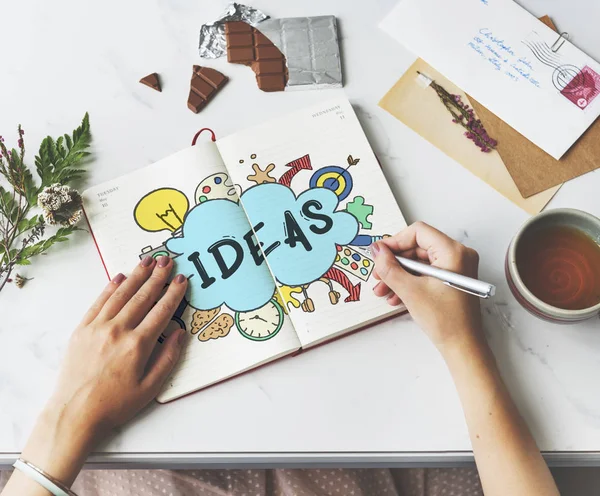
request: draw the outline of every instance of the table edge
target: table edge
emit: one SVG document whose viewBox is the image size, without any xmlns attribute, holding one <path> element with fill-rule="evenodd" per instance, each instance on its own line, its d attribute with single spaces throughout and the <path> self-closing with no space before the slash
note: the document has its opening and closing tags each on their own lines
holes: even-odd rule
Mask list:
<svg viewBox="0 0 600 496">
<path fill-rule="evenodd" d="M 89 456 L 84 469 L 198 469 L 271 468 L 313 468 L 333 467 L 356 468 L 388 468 L 433 467 L 452 467 L 470 465 L 474 463 L 473 453 L 469 451 L 450 451 L 446 452 L 308 452 L 209 453 L 205 452 L 135 453 L 95 453 Z M 600 451 L 547 451 L 542 453 L 549 466 L 556 467 L 576 466 L 581 467 L 600 467 Z M 10 469 L 19 453 L 0 453 L 0 469 Z"/>
</svg>

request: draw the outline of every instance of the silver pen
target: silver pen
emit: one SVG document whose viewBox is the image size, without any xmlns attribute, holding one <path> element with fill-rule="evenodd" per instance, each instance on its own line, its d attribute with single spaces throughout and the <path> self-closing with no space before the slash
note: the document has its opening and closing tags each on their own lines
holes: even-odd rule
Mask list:
<svg viewBox="0 0 600 496">
<path fill-rule="evenodd" d="M 404 268 L 412 272 L 422 275 L 433 277 L 440 280 L 445 284 L 449 286 L 469 294 L 477 296 L 486 299 L 494 295 L 496 288 L 492 284 L 439 268 L 407 258 L 397 256 L 395 257 Z"/>
</svg>

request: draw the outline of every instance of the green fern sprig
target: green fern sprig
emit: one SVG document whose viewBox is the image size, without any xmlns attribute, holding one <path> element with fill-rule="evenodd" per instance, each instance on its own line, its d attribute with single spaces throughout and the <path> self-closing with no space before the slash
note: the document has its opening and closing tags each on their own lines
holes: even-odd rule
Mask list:
<svg viewBox="0 0 600 496">
<path fill-rule="evenodd" d="M 31 258 L 44 253 L 55 244 L 67 241 L 69 236 L 79 228 L 73 225 L 62 226 L 47 238 L 43 238 L 46 226 L 43 216 L 38 214 L 30 215 L 30 210 L 37 206 L 39 194 L 47 187 L 58 184 L 67 185 L 82 178 L 87 171 L 81 167 L 90 154 L 88 150 L 91 142 L 89 115 L 86 113 L 80 125 L 70 134 L 65 134 L 55 139 L 49 136 L 42 141 L 39 151 L 35 158 L 35 165 L 39 183 L 34 178 L 24 159 L 25 154 L 24 131 L 18 126 L 18 149 L 8 149 L 0 136 L 0 179 L 4 177 L 10 188 L 0 186 L 0 291 L 10 280 L 11 273 L 17 265 L 29 265 Z"/>
</svg>

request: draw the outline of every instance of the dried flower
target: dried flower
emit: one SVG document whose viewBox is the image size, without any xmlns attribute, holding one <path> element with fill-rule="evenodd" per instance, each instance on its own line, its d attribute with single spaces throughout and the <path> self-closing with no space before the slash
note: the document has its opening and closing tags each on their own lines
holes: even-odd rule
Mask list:
<svg viewBox="0 0 600 496">
<path fill-rule="evenodd" d="M 81 219 L 82 213 L 82 199 L 79 193 L 68 186 L 55 183 L 43 189 L 38 198 L 38 205 L 42 208 L 44 219 L 48 224 L 53 225 L 73 226 Z"/>
<path fill-rule="evenodd" d="M 25 285 L 27 281 L 31 280 L 31 278 L 26 278 L 20 275 L 21 274 L 16 274 L 14 281 L 15 285 L 17 288 L 21 288 Z"/>
<path fill-rule="evenodd" d="M 477 119 L 472 108 L 464 103 L 460 95 L 455 94 L 451 94 L 440 85 L 433 81 L 430 86 L 435 90 L 440 99 L 452 116 L 452 122 L 463 126 L 466 130 L 463 134 L 475 144 L 482 152 L 486 153 L 495 149 L 497 145 L 497 141 L 489 136 L 480 119 Z"/>
</svg>

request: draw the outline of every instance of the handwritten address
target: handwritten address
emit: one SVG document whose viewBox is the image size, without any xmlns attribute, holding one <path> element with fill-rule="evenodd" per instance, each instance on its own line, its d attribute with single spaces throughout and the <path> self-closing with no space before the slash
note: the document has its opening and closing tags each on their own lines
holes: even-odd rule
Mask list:
<svg viewBox="0 0 600 496">
<path fill-rule="evenodd" d="M 512 47 L 506 43 L 504 39 L 495 35 L 491 29 L 487 28 L 481 28 L 475 36 L 469 41 L 468 46 L 483 59 L 485 60 L 496 70 L 503 73 L 507 78 L 515 82 L 519 81 L 523 81 L 538 87 L 542 86 L 535 76 L 535 70 L 530 60 L 525 57 L 518 57 Z"/>
</svg>

